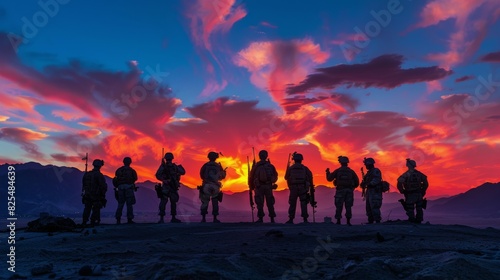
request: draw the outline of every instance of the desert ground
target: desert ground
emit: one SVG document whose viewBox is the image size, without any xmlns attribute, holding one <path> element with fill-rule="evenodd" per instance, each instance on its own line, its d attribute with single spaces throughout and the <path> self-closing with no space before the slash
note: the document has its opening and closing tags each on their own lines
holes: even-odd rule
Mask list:
<svg viewBox="0 0 500 280">
<path fill-rule="evenodd" d="M 1 274 L 3 279 L 10 277 L 27 277 L 23 279 L 498 279 L 500 272 L 500 230 L 491 227 L 483 228 L 456 225 L 412 224 L 401 221 L 390 221 L 379 224 L 364 225 L 358 224 L 352 226 L 323 223 L 296 224 L 208 223 L 157 224 L 151 223 L 124 224 L 120 225 L 105 224 L 75 232 L 62 232 L 46 233 L 17 231 L 16 254 L 16 274 L 3 270 Z M 40 271 L 48 272 L 37 276 L 31 275 L 33 269 Z M 92 276 L 81 276 L 78 272 L 86 270 Z M 7 233 L 1 232 L 3 238 Z"/>
</svg>

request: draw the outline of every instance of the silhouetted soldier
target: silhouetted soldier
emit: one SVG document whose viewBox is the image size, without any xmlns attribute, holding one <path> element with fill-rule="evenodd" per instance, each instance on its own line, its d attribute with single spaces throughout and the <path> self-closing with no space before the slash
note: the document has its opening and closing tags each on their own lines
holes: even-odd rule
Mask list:
<svg viewBox="0 0 500 280">
<path fill-rule="evenodd" d="M 257 223 L 262 223 L 265 215 L 264 210 L 264 199 L 265 199 L 269 213 L 269 216 L 271 220 L 271 224 L 275 222 L 274 217 L 275 219 L 276 215 L 274 208 L 275 200 L 272 190 L 277 188 L 276 182 L 278 179 L 278 174 L 275 167 L 267 160 L 268 156 L 268 152 L 262 149 L 259 153 L 259 157 L 260 161 L 255 164 L 252 169 L 250 175 L 250 182 L 253 182 L 253 187 L 255 190 L 255 202 L 257 205 L 258 212 L 257 214 L 258 218 Z"/>
<path fill-rule="evenodd" d="M 124 157 L 123 162 L 124 166 L 117 169 L 115 173 L 116 186 L 118 205 L 115 216 L 117 225 L 121 223 L 122 210 L 126 202 L 127 208 L 127 219 L 129 224 L 134 223 L 133 220 L 134 216 L 133 211 L 133 206 L 136 202 L 135 195 L 135 183 L 138 179 L 136 171 L 130 167 L 132 161 L 130 157 Z"/>
<path fill-rule="evenodd" d="M 409 169 L 399 177 L 397 181 L 397 187 L 400 193 L 405 195 L 405 201 L 404 199 L 406 213 L 410 222 L 421 223 L 423 220 L 423 209 L 424 197 L 429 184 L 426 175 L 416 169 L 417 164 L 414 160 L 408 159 L 406 161 L 406 167 Z M 414 211 L 416 207 L 416 218 Z"/>
<path fill-rule="evenodd" d="M 200 170 L 200 176 L 202 180 L 202 183 L 200 191 L 200 199 L 202 203 L 201 207 L 200 207 L 202 218 L 201 222 L 206 222 L 206 215 L 208 212 L 208 206 L 211 199 L 212 205 L 213 222 L 217 223 L 221 222 L 216 218 L 219 214 L 219 209 L 218 204 L 222 199 L 222 194 L 221 190 L 222 185 L 220 181 L 226 177 L 226 171 L 222 167 L 220 163 L 216 163 L 215 160 L 219 157 L 218 153 L 214 152 L 209 152 L 207 158 L 208 156 L 209 161 L 202 166 Z"/>
<path fill-rule="evenodd" d="M 83 219 L 82 223 L 84 227 L 88 222 L 90 216 L 90 222 L 91 226 L 100 224 L 100 209 L 105 207 L 106 201 L 105 196 L 107 189 L 107 185 L 104 176 L 100 171 L 100 168 L 104 165 L 104 161 L 99 159 L 95 159 L 92 164 L 94 168 L 90 171 L 85 173 L 82 179 L 83 189 L 83 196 L 82 201 L 85 206 L 83 213 Z"/>
<path fill-rule="evenodd" d="M 374 167 L 375 161 L 373 158 L 365 158 L 363 162 L 368 171 L 364 177 L 361 183 L 361 187 L 366 189 L 366 212 L 368 219 L 368 223 L 374 223 L 372 222 L 380 223 L 381 219 L 381 214 L 380 210 L 382 203 L 382 174 L 379 169 Z"/>
<path fill-rule="evenodd" d="M 350 221 L 352 217 L 352 209 L 354 198 L 354 190 L 359 184 L 359 179 L 356 173 L 352 169 L 348 167 L 349 160 L 348 157 L 343 156 L 339 156 L 338 160 L 341 165 L 341 167 L 337 169 L 331 174 L 329 168 L 326 169 L 326 179 L 331 182 L 331 180 L 336 188 L 335 199 L 336 212 L 335 217 L 337 220 L 337 224 L 341 224 L 341 221 L 343 205 L 345 204 L 347 224 L 351 225 Z"/>
<path fill-rule="evenodd" d="M 165 161 L 160 165 L 156 173 L 156 178 L 162 182 L 161 191 L 161 195 L 159 207 L 159 213 L 160 219 L 158 223 L 164 223 L 165 210 L 167 202 L 170 198 L 171 208 L 171 223 L 180 223 L 181 221 L 176 218 L 176 205 L 179 200 L 179 196 L 178 191 L 180 187 L 180 179 L 181 175 L 185 175 L 185 170 L 181 165 L 177 165 L 172 162 L 174 156 L 171 152 L 167 152 L 164 156 Z"/>
<path fill-rule="evenodd" d="M 292 158 L 295 162 L 292 166 L 288 167 L 285 174 L 285 181 L 286 179 L 290 191 L 289 200 L 289 220 L 285 223 L 292 224 L 295 217 L 297 199 L 301 200 L 300 201 L 301 211 L 301 215 L 303 218 L 304 224 L 308 222 L 307 218 L 308 218 L 307 206 L 309 202 L 309 197 L 308 193 L 309 189 L 313 184 L 313 179 L 312 172 L 306 166 L 302 164 L 303 157 L 302 154 L 294 153 L 293 158 Z"/>
</svg>

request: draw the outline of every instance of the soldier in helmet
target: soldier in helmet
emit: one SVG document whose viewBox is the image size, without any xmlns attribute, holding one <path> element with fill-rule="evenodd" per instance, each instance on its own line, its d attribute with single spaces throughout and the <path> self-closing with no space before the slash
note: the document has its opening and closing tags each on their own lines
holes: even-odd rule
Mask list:
<svg viewBox="0 0 500 280">
<path fill-rule="evenodd" d="M 82 180 L 83 186 L 82 202 L 85 205 L 83 213 L 83 218 L 82 225 L 85 226 L 88 222 L 90 216 L 90 222 L 91 226 L 98 225 L 100 222 L 100 209 L 105 207 L 106 201 L 105 196 L 107 189 L 107 185 L 104 176 L 100 171 L 101 167 L 104 165 L 104 161 L 99 159 L 95 159 L 92 164 L 94 168 L 90 171 L 85 173 Z"/>
<path fill-rule="evenodd" d="M 381 214 L 380 210 L 382 203 L 382 174 L 380 170 L 374 166 L 375 162 L 374 158 L 364 158 L 363 162 L 368 171 L 364 177 L 361 183 L 361 187 L 366 189 L 366 212 L 368 219 L 368 223 L 374 223 L 372 222 L 380 223 L 381 219 Z"/>
<path fill-rule="evenodd" d="M 352 213 L 351 209 L 353 205 L 354 197 L 354 190 L 359 184 L 359 179 L 356 173 L 352 169 L 348 167 L 349 159 L 345 156 L 339 156 L 338 160 L 341 165 L 341 167 L 335 170 L 331 174 L 329 168 L 326 169 L 326 179 L 331 182 L 331 180 L 336 188 L 335 199 L 336 212 L 335 217 L 337 220 L 337 224 L 341 224 L 341 220 L 343 205 L 345 204 L 347 224 L 351 225 L 350 221 L 352 217 Z"/>
<path fill-rule="evenodd" d="M 209 162 L 205 163 L 200 170 L 200 176 L 202 180 L 202 185 L 200 188 L 200 199 L 202 203 L 201 207 L 200 207 L 202 218 L 201 222 L 206 222 L 206 216 L 208 213 L 208 206 L 210 201 L 212 201 L 212 208 L 213 222 L 217 223 L 221 222 L 216 218 L 219 214 L 219 209 L 218 204 L 221 200 L 222 196 L 222 192 L 220 190 L 222 186 L 221 182 L 226 176 L 226 171 L 222 168 L 221 164 L 216 162 L 216 160 L 219 156 L 219 154 L 215 152 L 211 151 L 208 155 Z"/>
<path fill-rule="evenodd" d="M 133 220 L 134 216 L 133 211 L 133 206 L 136 202 L 135 195 L 135 183 L 138 179 L 136 171 L 130 166 L 132 162 L 131 157 L 126 157 L 122 160 L 124 165 L 116 170 L 115 175 L 114 182 L 117 194 L 118 206 L 115 215 L 117 225 L 121 223 L 121 219 L 123 208 L 126 202 L 127 208 L 127 219 L 129 224 L 134 223 Z"/>
<path fill-rule="evenodd" d="M 302 154 L 294 153 L 292 158 L 295 163 L 291 166 L 287 168 L 285 175 L 290 192 L 289 199 L 289 220 L 285 223 L 292 224 L 295 216 L 297 200 L 298 198 L 300 201 L 301 211 L 301 215 L 303 219 L 304 223 L 308 223 L 308 216 L 307 206 L 309 202 L 308 191 L 309 191 L 309 187 L 313 185 L 313 178 L 312 173 L 309 168 L 302 164 L 303 158 Z"/>
<path fill-rule="evenodd" d="M 157 223 L 164 223 L 164 220 L 166 205 L 169 199 L 171 204 L 171 209 L 170 213 L 172 217 L 171 220 L 172 223 L 179 223 L 182 221 L 176 218 L 177 211 L 176 205 L 179 200 L 179 196 L 178 191 L 180 187 L 180 181 L 181 175 L 185 175 L 186 172 L 182 165 L 178 165 L 172 162 L 175 156 L 170 152 L 168 152 L 164 155 L 164 159 L 158 169 L 156 173 L 156 178 L 162 182 L 161 188 L 160 195 L 159 213 L 160 219 Z"/>
<path fill-rule="evenodd" d="M 275 167 L 267 160 L 268 156 L 268 152 L 262 149 L 259 153 L 259 159 L 261 160 L 254 165 L 250 173 L 250 182 L 252 182 L 252 187 L 255 191 L 255 202 L 257 205 L 258 212 L 257 214 L 258 218 L 257 223 L 263 223 L 264 211 L 264 198 L 266 201 L 267 206 L 271 223 L 275 223 L 276 214 L 274 209 L 275 199 L 272 191 L 277 188 L 276 182 L 278 179 L 278 174 Z"/>
<path fill-rule="evenodd" d="M 405 199 L 404 200 L 406 213 L 408 217 L 408 221 L 417 223 L 421 223 L 423 220 L 423 209 L 424 198 L 429 184 L 426 175 L 416 169 L 417 163 L 413 160 L 408 158 L 406 161 L 406 167 L 409 169 L 399 177 L 397 181 L 397 187 L 400 193 L 405 195 Z M 416 217 L 414 212 L 416 207 Z"/>
</svg>

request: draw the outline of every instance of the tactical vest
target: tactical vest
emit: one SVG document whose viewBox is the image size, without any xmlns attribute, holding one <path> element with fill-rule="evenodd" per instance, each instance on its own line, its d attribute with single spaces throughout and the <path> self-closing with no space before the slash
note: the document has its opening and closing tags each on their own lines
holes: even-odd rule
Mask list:
<svg viewBox="0 0 500 280">
<path fill-rule="evenodd" d="M 307 175 L 305 166 L 304 166 L 300 164 L 295 164 L 290 167 L 289 171 L 289 175 L 288 182 L 291 185 L 305 185 L 307 180 Z"/>
<path fill-rule="evenodd" d="M 336 177 L 336 181 L 335 181 L 337 188 L 350 188 L 354 186 L 354 179 L 351 168 L 346 167 L 341 167 L 337 172 Z"/>
<path fill-rule="evenodd" d="M 117 172 L 117 180 L 118 184 L 133 184 L 135 181 L 134 171 L 131 167 L 127 166 L 122 166 Z"/>
<path fill-rule="evenodd" d="M 421 181 L 422 183 L 420 172 L 416 171 L 410 172 L 405 183 L 405 190 L 412 192 L 413 191 L 417 191 L 421 189 Z"/>
<path fill-rule="evenodd" d="M 168 180 L 172 180 L 177 182 L 180 181 L 180 175 L 178 172 L 177 167 L 174 163 L 168 162 L 164 164 L 163 168 L 164 178 L 166 178 Z"/>
<path fill-rule="evenodd" d="M 365 178 L 365 181 L 367 184 L 371 182 L 374 178 L 375 177 L 374 174 L 377 169 L 380 174 L 381 174 L 379 169 L 377 168 L 373 168 L 373 169 L 368 171 Z M 378 185 L 374 186 L 370 186 L 367 188 L 376 188 L 381 185 L 381 181 Z"/>
<path fill-rule="evenodd" d="M 220 165 L 214 162 L 210 162 L 206 163 L 204 172 L 203 177 L 204 180 L 216 183 L 219 181 L 220 177 Z"/>
</svg>

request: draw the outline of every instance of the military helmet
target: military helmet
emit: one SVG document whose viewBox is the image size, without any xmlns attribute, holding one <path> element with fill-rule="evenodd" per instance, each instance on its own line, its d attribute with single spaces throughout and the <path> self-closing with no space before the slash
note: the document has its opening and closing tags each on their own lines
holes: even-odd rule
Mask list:
<svg viewBox="0 0 500 280">
<path fill-rule="evenodd" d="M 349 163 L 349 158 L 345 156 L 339 156 L 338 159 L 339 163 Z"/>
<path fill-rule="evenodd" d="M 213 160 L 217 159 L 219 156 L 219 154 L 215 152 L 211 151 L 212 152 L 209 152 L 207 157 L 209 158 L 207 159 Z"/>
<path fill-rule="evenodd" d="M 409 158 L 407 158 L 406 161 L 406 166 L 409 167 L 413 167 L 413 168 L 417 167 L 416 161 Z"/>
<path fill-rule="evenodd" d="M 92 164 L 93 166 L 98 167 L 102 167 L 104 165 L 104 161 L 99 159 L 95 159 Z"/>
<path fill-rule="evenodd" d="M 174 155 L 170 152 L 166 152 L 168 153 L 165 153 L 164 158 L 167 160 L 172 160 L 174 159 Z"/>
<path fill-rule="evenodd" d="M 375 164 L 375 160 L 372 158 L 367 158 L 365 157 L 363 161 L 364 164 L 367 165 Z"/>
<path fill-rule="evenodd" d="M 130 165 L 132 162 L 131 158 L 130 157 L 126 157 L 123 159 L 123 163 L 126 165 Z"/>
<path fill-rule="evenodd" d="M 303 155 L 298 153 L 294 153 L 292 159 L 295 161 L 302 161 L 303 159 Z"/>
<path fill-rule="evenodd" d="M 267 159 L 268 156 L 268 152 L 265 150 L 261 150 L 258 155 L 259 155 L 259 158 L 262 159 Z"/>
</svg>

